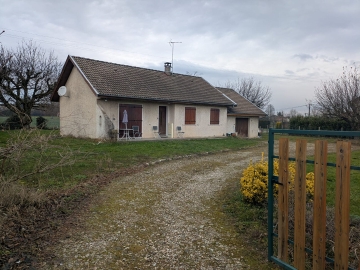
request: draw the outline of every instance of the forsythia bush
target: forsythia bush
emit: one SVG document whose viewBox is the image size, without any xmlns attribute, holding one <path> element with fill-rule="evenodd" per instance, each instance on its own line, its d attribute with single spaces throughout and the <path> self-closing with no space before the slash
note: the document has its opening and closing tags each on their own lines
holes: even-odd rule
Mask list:
<svg viewBox="0 0 360 270">
<path fill-rule="evenodd" d="M 250 164 L 243 172 L 242 176 L 240 180 L 241 190 L 244 200 L 250 203 L 255 204 L 262 204 L 267 201 L 268 193 L 268 162 L 264 162 L 263 160 L 254 164 L 251 161 Z M 314 193 L 314 174 L 315 173 L 311 172 L 306 174 L 306 190 L 309 197 L 312 197 Z M 289 175 L 290 183 L 289 190 L 294 190 L 295 166 L 295 162 L 289 162 Z M 278 160 L 274 160 L 274 175 L 278 175 L 279 164 Z M 277 185 L 275 185 L 275 194 L 277 194 Z"/>
</svg>

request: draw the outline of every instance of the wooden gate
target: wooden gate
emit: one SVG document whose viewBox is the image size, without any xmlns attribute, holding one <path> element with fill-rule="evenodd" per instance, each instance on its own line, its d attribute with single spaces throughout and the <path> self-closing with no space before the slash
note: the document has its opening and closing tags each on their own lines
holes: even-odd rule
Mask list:
<svg viewBox="0 0 360 270">
<path fill-rule="evenodd" d="M 351 142 L 345 141 L 338 141 L 336 145 L 336 164 L 328 163 L 327 156 L 327 140 L 316 140 L 314 160 L 307 160 L 307 140 L 296 140 L 296 146 L 295 157 L 289 157 L 289 138 L 279 138 L 279 156 L 274 156 L 274 133 L 296 134 L 300 135 L 337 136 L 345 137 L 360 136 L 360 132 L 301 131 L 289 130 L 269 130 L 269 148 L 268 217 L 268 259 L 287 269 L 354 269 L 349 267 L 350 197 L 350 170 L 360 170 L 360 167 L 351 166 Z M 326 247 L 328 243 L 326 237 L 326 194 L 327 172 L 331 166 L 336 168 L 335 214 L 334 225 L 335 231 L 333 257 L 326 257 Z M 312 238 L 309 244 L 305 245 L 306 238 L 310 238 L 306 232 L 306 211 L 310 211 L 306 207 L 306 164 L 314 164 L 314 191 L 312 224 Z M 294 187 L 291 195 L 294 201 L 293 210 L 293 220 L 289 220 L 289 161 L 295 161 L 295 169 Z M 274 176 L 274 159 L 278 159 L 278 176 Z M 277 205 L 277 214 L 274 215 L 274 205 Z M 274 194 L 275 188 L 278 192 L 276 201 Z M 290 233 L 289 224 L 293 224 L 291 228 L 291 238 Z M 277 249 L 277 256 L 274 255 L 274 249 Z M 360 263 L 358 262 L 358 269 L 360 270 Z M 277 241 L 273 240 L 277 237 Z"/>
</svg>

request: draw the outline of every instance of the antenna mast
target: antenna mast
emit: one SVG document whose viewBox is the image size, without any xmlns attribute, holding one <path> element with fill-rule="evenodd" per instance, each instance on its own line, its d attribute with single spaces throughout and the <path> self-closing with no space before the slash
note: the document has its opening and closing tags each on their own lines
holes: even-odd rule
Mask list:
<svg viewBox="0 0 360 270">
<path fill-rule="evenodd" d="M 175 42 L 171 40 L 170 40 L 169 44 L 172 48 L 172 61 L 171 65 L 172 63 L 171 67 L 171 71 L 173 74 L 173 59 L 174 47 L 175 43 L 183 43 L 181 42 Z"/>
</svg>

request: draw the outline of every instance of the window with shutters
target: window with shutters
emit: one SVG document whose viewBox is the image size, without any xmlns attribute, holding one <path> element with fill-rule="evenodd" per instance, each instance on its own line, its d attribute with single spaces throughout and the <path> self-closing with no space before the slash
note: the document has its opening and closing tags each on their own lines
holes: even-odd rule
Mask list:
<svg viewBox="0 0 360 270">
<path fill-rule="evenodd" d="M 211 108 L 210 113 L 210 124 L 212 125 L 219 124 L 219 119 L 220 111 L 219 109 Z"/>
<path fill-rule="evenodd" d="M 196 124 L 196 108 L 194 107 L 185 107 L 185 124 L 192 125 Z"/>
</svg>

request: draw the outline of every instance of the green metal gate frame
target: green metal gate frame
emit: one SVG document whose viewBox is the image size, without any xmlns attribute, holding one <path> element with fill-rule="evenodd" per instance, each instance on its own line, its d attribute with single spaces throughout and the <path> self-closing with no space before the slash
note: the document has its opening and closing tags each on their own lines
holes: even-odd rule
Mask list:
<svg viewBox="0 0 360 270">
<path fill-rule="evenodd" d="M 360 137 L 360 131 L 334 131 L 300 130 L 279 129 L 275 129 L 269 128 L 268 149 L 268 260 L 273 262 L 279 265 L 285 269 L 296 270 L 294 267 L 274 256 L 274 237 L 277 237 L 277 235 L 274 231 L 274 223 L 273 219 L 274 209 L 274 185 L 278 183 L 278 177 L 273 175 L 274 168 L 273 165 L 273 160 L 280 157 L 274 155 L 274 135 L 277 134 L 300 135 L 308 135 L 324 137 L 324 136 L 345 138 L 352 137 Z M 360 167 L 356 166 L 350 166 L 350 170 L 360 170 Z M 327 163 L 327 166 L 332 167 L 336 167 L 336 163 Z M 334 263 L 334 259 L 326 257 L 326 261 Z M 306 163 L 314 164 L 314 161 L 310 160 L 306 160 Z M 306 249 L 306 253 L 312 253 L 312 249 Z M 295 158 L 288 158 L 292 161 L 295 161 Z M 350 268 L 348 270 L 354 270 L 356 269 Z M 294 243 L 288 242 L 292 245 Z"/>
</svg>

